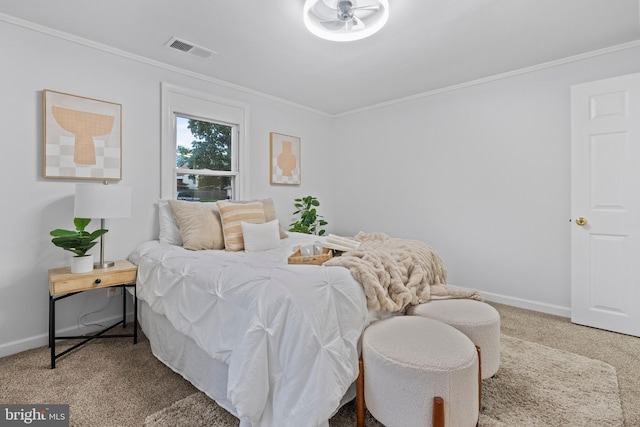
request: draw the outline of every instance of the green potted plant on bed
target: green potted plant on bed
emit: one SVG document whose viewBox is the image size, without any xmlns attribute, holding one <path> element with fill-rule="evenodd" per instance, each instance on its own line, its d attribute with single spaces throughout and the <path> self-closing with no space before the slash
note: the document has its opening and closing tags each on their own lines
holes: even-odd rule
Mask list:
<svg viewBox="0 0 640 427">
<path fill-rule="evenodd" d="M 86 253 L 98 243 L 97 239 L 107 232 L 107 229 L 98 229 L 90 233 L 85 229 L 92 219 L 84 218 L 74 218 L 75 230 L 56 229 L 51 231 L 49 235 L 53 236 L 52 243 L 57 246 L 74 254 L 71 261 L 71 273 L 85 273 L 93 270 L 93 255 Z"/>
<path fill-rule="evenodd" d="M 297 210 L 292 215 L 300 215 L 300 218 L 296 221 L 290 224 L 290 228 L 288 231 L 307 234 L 324 235 L 326 230 L 320 228 L 328 224 L 324 219 L 323 216 L 318 214 L 316 209 L 320 204 L 316 197 L 309 196 L 294 199 L 295 203 L 294 204 Z"/>
</svg>

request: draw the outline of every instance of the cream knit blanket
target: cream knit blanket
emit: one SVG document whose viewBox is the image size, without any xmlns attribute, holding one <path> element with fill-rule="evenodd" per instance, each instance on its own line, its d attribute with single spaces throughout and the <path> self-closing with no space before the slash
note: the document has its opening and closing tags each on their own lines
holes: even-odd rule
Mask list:
<svg viewBox="0 0 640 427">
<path fill-rule="evenodd" d="M 383 233 L 373 233 L 369 234 L 360 232 L 354 239 L 362 242 L 358 249 L 346 252 L 325 262 L 323 266 L 339 266 L 348 268 L 355 279 L 363 285 L 367 299 L 368 309 L 395 312 L 404 310 L 408 306 L 423 303 L 433 298 L 467 298 L 484 300 L 477 290 L 446 286 L 446 268 L 442 260 L 432 248 L 423 242 L 390 237 Z"/>
</svg>

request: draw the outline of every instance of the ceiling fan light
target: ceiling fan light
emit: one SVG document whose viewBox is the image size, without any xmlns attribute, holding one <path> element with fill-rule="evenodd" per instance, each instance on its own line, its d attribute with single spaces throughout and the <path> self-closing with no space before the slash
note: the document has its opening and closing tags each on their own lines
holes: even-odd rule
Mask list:
<svg viewBox="0 0 640 427">
<path fill-rule="evenodd" d="M 346 25 L 346 20 L 344 26 L 337 25 L 333 26 L 327 26 L 326 21 L 333 19 L 339 23 L 338 12 L 337 6 L 334 8 L 328 5 L 326 0 L 306 0 L 303 9 L 303 21 L 308 30 L 313 34 L 324 39 L 334 41 L 353 41 L 362 39 L 371 36 L 385 26 L 389 16 L 389 7 L 388 0 L 372 0 L 365 6 L 359 6 L 368 9 L 368 13 L 366 17 L 358 18 L 364 25 Z M 316 6 L 326 9 L 326 10 L 317 10 Z M 336 11 L 332 14 L 327 15 L 327 10 L 331 12 Z M 368 6 L 377 6 L 377 8 L 367 8 Z M 339 1 L 332 1 L 337 5 Z"/>
</svg>

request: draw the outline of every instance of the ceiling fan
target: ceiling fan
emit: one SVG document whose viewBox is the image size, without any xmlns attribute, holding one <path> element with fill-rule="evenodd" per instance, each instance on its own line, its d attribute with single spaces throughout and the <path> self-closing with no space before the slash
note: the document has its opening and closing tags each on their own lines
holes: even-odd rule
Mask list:
<svg viewBox="0 0 640 427">
<path fill-rule="evenodd" d="M 349 30 L 356 26 L 364 27 L 365 25 L 362 19 L 356 15 L 356 12 L 363 11 L 377 11 L 381 8 L 379 4 L 362 6 L 354 6 L 354 2 L 350 0 L 339 0 L 336 5 L 332 7 L 323 2 L 328 7 L 336 12 L 336 18 L 332 20 L 319 22 L 327 29 L 334 30 L 343 28 Z"/>
<path fill-rule="evenodd" d="M 388 0 L 306 0 L 303 11 L 305 24 L 312 33 L 322 38 L 335 41 L 350 41 L 364 38 L 373 34 L 383 27 L 388 20 L 389 10 Z"/>
</svg>

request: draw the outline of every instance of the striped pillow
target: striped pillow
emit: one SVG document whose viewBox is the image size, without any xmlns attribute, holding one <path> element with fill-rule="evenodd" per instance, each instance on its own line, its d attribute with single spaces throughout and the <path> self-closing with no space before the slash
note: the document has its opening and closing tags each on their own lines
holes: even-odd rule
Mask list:
<svg viewBox="0 0 640 427">
<path fill-rule="evenodd" d="M 226 200 L 216 201 L 220 214 L 223 230 L 225 249 L 228 251 L 240 251 L 244 249 L 244 243 L 241 222 L 244 222 L 257 224 L 265 222 L 265 216 L 264 207 L 261 202 L 252 202 L 248 203 L 244 202 L 239 203 Z"/>
</svg>

